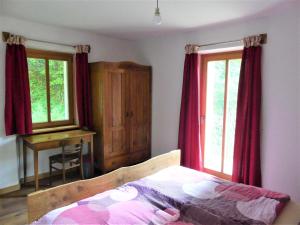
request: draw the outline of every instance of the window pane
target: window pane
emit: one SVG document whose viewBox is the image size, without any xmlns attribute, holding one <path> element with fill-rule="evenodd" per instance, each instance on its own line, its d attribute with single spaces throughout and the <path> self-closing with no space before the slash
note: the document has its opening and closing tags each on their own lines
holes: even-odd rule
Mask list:
<svg viewBox="0 0 300 225">
<path fill-rule="evenodd" d="M 31 104 L 32 112 L 32 122 L 35 123 L 47 122 L 48 120 L 47 102 L 46 83 L 45 61 L 45 59 L 31 58 L 27 58 L 28 66 L 30 85 Z"/>
<path fill-rule="evenodd" d="M 241 59 L 232 59 L 234 60 L 229 60 L 228 65 L 228 69 L 227 94 L 226 117 L 226 125 L 225 138 L 224 161 L 224 170 L 223 172 L 230 175 L 232 174 L 233 158 L 234 141 L 235 133 L 236 118 L 237 98 L 239 78 L 240 73 Z"/>
<path fill-rule="evenodd" d="M 207 69 L 207 84 L 206 107 L 206 113 L 205 136 L 205 147 L 204 166 L 205 168 L 221 172 L 222 150 L 222 140 L 223 126 L 224 104 L 225 78 L 226 61 L 224 60 L 220 61 L 212 61 L 208 62 Z"/>
<path fill-rule="evenodd" d="M 67 61 L 57 60 L 49 60 L 49 69 L 50 91 L 50 103 L 51 121 L 58 121 L 67 120 L 69 119 L 69 115 L 68 92 L 68 65 Z"/>
</svg>

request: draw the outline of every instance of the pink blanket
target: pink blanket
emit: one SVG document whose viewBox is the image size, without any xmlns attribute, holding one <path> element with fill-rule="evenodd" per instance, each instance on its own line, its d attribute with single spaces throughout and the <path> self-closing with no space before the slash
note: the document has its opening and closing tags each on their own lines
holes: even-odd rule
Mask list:
<svg viewBox="0 0 300 225">
<path fill-rule="evenodd" d="M 234 183 L 219 179 L 210 175 L 182 167 L 174 166 L 163 170 L 155 174 L 133 182 L 128 183 L 118 188 L 104 192 L 64 207 L 51 211 L 33 224 L 127 224 L 200 224 L 226 224 L 230 225 L 237 224 L 272 224 L 282 209 L 289 200 L 289 196 L 264 189 L 241 184 Z"/>
</svg>

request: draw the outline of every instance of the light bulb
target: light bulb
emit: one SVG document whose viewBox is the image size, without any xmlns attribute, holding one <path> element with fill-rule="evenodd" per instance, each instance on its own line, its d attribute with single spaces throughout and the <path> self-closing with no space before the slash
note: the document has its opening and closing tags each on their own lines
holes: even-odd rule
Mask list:
<svg viewBox="0 0 300 225">
<path fill-rule="evenodd" d="M 162 23 L 162 19 L 160 13 L 159 8 L 156 8 L 155 11 L 153 19 L 153 21 L 156 25 L 160 25 Z"/>
</svg>

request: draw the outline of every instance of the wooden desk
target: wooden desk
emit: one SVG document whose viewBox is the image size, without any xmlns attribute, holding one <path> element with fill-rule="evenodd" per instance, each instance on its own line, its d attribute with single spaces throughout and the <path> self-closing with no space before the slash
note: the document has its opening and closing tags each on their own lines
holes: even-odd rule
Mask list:
<svg viewBox="0 0 300 225">
<path fill-rule="evenodd" d="M 34 168 L 35 188 L 36 192 L 39 188 L 39 182 L 38 155 L 39 151 L 47 150 L 48 149 L 57 148 L 61 146 L 61 141 L 67 139 L 71 139 L 75 140 L 78 139 L 82 139 L 84 143 L 89 143 L 89 152 L 91 163 L 91 175 L 94 176 L 94 165 L 93 142 L 93 135 L 96 133 L 92 131 L 76 130 L 72 130 L 70 131 L 56 132 L 54 133 L 40 134 L 25 136 L 23 138 L 23 148 L 24 180 L 24 184 L 26 183 L 27 165 L 27 161 L 26 157 L 27 147 L 33 150 L 34 154 Z"/>
</svg>

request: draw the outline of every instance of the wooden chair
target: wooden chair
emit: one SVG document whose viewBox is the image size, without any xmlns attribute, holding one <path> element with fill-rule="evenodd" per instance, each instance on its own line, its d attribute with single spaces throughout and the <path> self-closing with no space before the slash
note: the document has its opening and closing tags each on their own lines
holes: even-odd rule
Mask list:
<svg viewBox="0 0 300 225">
<path fill-rule="evenodd" d="M 83 157 L 82 153 L 83 145 L 83 141 L 82 139 L 79 141 L 69 140 L 65 140 L 61 142 L 62 149 L 62 153 L 50 156 L 49 159 L 49 184 L 52 185 L 52 174 L 53 170 L 60 171 L 62 172 L 63 182 L 64 183 L 65 183 L 66 177 L 66 171 L 73 168 L 78 168 L 80 169 L 80 173 L 81 179 L 84 179 L 83 172 Z"/>
</svg>

